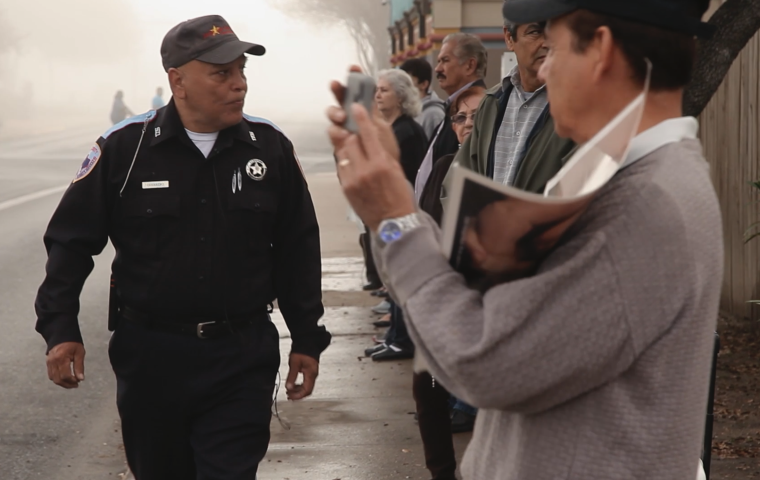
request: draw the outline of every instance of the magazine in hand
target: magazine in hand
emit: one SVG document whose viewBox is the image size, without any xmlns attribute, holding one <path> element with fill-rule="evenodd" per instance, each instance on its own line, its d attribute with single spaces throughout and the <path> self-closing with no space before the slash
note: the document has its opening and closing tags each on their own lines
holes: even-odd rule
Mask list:
<svg viewBox="0 0 760 480">
<path fill-rule="evenodd" d="M 455 165 L 453 169 L 447 209 L 442 223 L 444 252 L 453 267 L 467 278 L 471 285 L 494 280 L 493 266 L 497 265 L 500 272 L 496 281 L 504 281 L 523 276 L 531 271 L 554 246 L 565 232 L 583 212 L 593 198 L 595 193 L 609 181 L 624 164 L 633 138 L 637 133 L 643 112 L 649 83 L 647 79 L 644 91 L 590 140 L 579 148 L 556 175 L 548 182 L 543 196 L 497 183 L 489 178 Z M 489 248 L 489 252 L 497 252 L 487 277 L 482 268 L 474 263 L 466 238 L 486 229 L 498 234 L 499 243 L 496 249 Z"/>
</svg>

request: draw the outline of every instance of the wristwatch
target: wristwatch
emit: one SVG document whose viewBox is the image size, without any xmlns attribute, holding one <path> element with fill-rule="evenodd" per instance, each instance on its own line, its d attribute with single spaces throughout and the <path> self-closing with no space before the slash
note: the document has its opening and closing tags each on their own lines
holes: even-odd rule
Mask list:
<svg viewBox="0 0 760 480">
<path fill-rule="evenodd" d="M 398 218 L 387 219 L 381 222 L 378 228 L 377 234 L 380 241 L 385 245 L 392 243 L 400 239 L 407 232 L 419 227 L 421 225 L 418 213 L 414 213 Z"/>
</svg>

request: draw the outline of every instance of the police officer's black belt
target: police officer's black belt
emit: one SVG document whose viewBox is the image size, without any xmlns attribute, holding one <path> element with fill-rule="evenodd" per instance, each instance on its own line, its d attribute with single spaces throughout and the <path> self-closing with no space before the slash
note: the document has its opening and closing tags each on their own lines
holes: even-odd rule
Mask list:
<svg viewBox="0 0 760 480">
<path fill-rule="evenodd" d="M 173 333 L 187 334 L 203 339 L 212 339 L 229 335 L 246 326 L 264 321 L 269 321 L 267 311 L 263 310 L 262 312 L 230 317 L 226 320 L 218 320 L 192 317 L 181 323 L 162 320 L 141 313 L 127 307 L 121 307 L 120 316 L 124 320 L 139 324 L 149 329 Z"/>
</svg>

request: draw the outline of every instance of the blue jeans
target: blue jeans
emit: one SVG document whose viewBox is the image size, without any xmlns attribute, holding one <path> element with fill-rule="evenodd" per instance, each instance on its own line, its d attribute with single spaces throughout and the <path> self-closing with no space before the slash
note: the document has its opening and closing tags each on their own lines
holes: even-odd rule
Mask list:
<svg viewBox="0 0 760 480">
<path fill-rule="evenodd" d="M 472 416 L 476 416 L 478 410 L 474 407 L 451 395 L 449 403 L 450 403 L 450 407 L 454 410 L 460 411 L 464 413 L 468 414 Z"/>
<path fill-rule="evenodd" d="M 408 333 L 403 317 L 403 310 L 394 303 L 390 298 L 389 300 L 391 307 L 390 314 L 391 312 L 391 325 L 387 333 L 385 343 L 389 345 L 393 344 L 402 349 L 414 349 L 414 345 Z"/>
</svg>

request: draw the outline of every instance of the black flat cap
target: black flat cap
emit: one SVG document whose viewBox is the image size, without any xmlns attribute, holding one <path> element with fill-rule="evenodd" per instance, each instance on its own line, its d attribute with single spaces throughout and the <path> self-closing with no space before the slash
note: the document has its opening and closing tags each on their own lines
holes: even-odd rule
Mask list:
<svg viewBox="0 0 760 480">
<path fill-rule="evenodd" d="M 705 23 L 693 16 L 695 8 L 692 3 L 696 0 L 506 0 L 503 6 L 503 17 L 516 24 L 525 24 L 546 21 L 556 18 L 580 9 L 587 10 L 653 26 L 668 30 L 704 38 L 709 38 L 715 32 L 713 26 Z M 710 3 L 703 0 L 698 9 L 704 13 Z"/>
<path fill-rule="evenodd" d="M 256 44 L 240 41 L 223 17 L 216 15 L 209 15 L 188 20 L 179 24 L 170 30 L 164 38 L 161 49 L 163 67 L 167 71 L 171 68 L 177 68 L 193 60 L 216 64 L 226 64 L 232 62 L 245 53 L 260 56 L 265 54 L 266 50 L 263 46 Z"/>
</svg>

